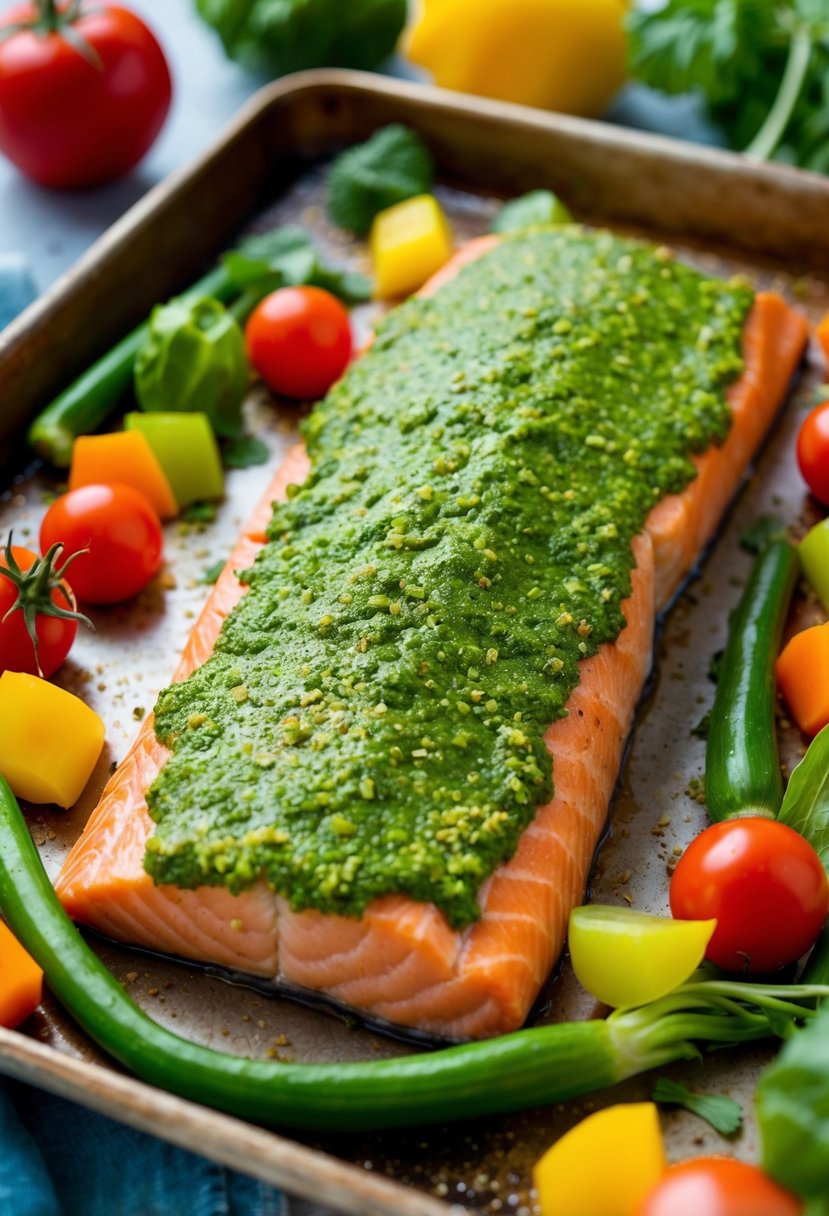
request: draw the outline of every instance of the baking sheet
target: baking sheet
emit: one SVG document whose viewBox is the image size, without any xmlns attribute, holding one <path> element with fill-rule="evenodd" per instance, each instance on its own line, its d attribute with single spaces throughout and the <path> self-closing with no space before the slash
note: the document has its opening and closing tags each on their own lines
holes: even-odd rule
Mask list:
<svg viewBox="0 0 829 1216">
<path fill-rule="evenodd" d="M 704 807 L 692 796 L 702 772 L 704 744 L 691 733 L 714 696 L 707 672 L 710 657 L 724 642 L 728 612 L 738 597 L 751 560 L 739 549 L 739 537 L 761 513 L 804 525 L 815 517 L 793 462 L 794 437 L 822 368 L 813 349 L 811 362 L 705 566 L 670 612 L 658 642 L 658 671 L 641 711 L 604 844 L 591 882 L 595 899 L 666 912 L 668 874 L 685 845 L 706 823 Z M 371 1136 L 307 1139 L 314 1155 L 266 1132 L 247 1150 L 242 1135 L 231 1161 L 297 1193 L 318 1196 L 354 1212 L 435 1212 L 451 1201 L 465 1210 L 528 1216 L 534 1211 L 530 1179 L 531 1164 L 561 1131 L 601 1104 L 649 1096 L 653 1078 L 643 1078 L 574 1104 L 460 1126 Z M 82 635 L 57 681 L 90 702 L 108 723 L 106 751 L 84 796 L 72 813 L 34 809 L 29 821 L 50 874 L 78 834 L 111 768 L 124 755 L 141 717 L 151 708 L 209 591 L 204 571 L 229 552 L 238 529 L 296 435 L 296 407 L 272 407 L 265 395 L 253 393 L 246 407 L 249 427 L 266 440 L 272 464 L 228 474 L 228 497 L 211 523 L 184 520 L 167 527 L 164 573 L 133 604 L 95 611 L 96 635 Z M 209 1045 L 251 1056 L 301 1060 L 349 1060 L 398 1054 L 410 1049 L 344 1019 L 223 982 L 199 969 L 96 941 L 95 947 L 142 1007 L 163 1024 Z M 716 1150 L 756 1159 L 757 1147 L 751 1104 L 756 1072 L 768 1054 L 750 1050 L 668 1070 L 699 1088 L 728 1092 L 746 1104 L 746 1130 L 731 1145 L 694 1117 L 677 1111 L 663 1117 L 672 1158 Z M 147 1108 L 146 1088 L 112 1071 L 59 1009 L 49 1002 L 23 1029 L 28 1036 L 82 1062 L 71 1078 L 72 1091 L 136 1121 Z M 686 256 L 717 273 L 747 272 L 758 285 L 773 285 L 796 299 L 814 318 L 829 307 L 828 281 L 805 267 L 794 251 L 785 271 L 777 259 L 721 247 L 702 222 L 673 244 Z M 314 165 L 289 184 L 277 174 L 270 204 L 257 210 L 255 228 L 301 221 L 329 252 L 360 266 L 365 253 L 327 223 L 324 212 L 324 172 Z M 17 476 L 0 503 L 0 535 L 13 525 L 17 543 L 33 542 L 46 500 L 60 488 L 59 478 L 43 470 Z M 219 1156 L 225 1117 L 165 1097 L 150 1119 L 156 1131 Z M 455 169 L 438 191 L 460 240 L 485 230 L 498 203 L 492 195 L 456 185 L 464 156 L 447 154 L 450 124 L 444 130 L 442 155 Z M 601 1010 L 578 986 L 566 964 L 542 994 L 537 1022 L 594 1016 Z M 0 1067 L 55 1085 L 44 1056 L 22 1067 L 7 1044 L 22 1037 L 1 1035 Z M 516 133 L 524 135 L 524 185 L 540 183 L 528 177 L 539 133 L 533 116 L 531 138 L 513 113 Z M 492 164 L 490 189 L 507 194 L 516 178 L 515 166 Z M 462 106 L 446 102 L 460 150 L 471 123 Z M 655 228 L 628 215 L 614 227 L 653 236 Z M 100 1097 L 106 1087 L 91 1060 L 117 1080 L 118 1093 Z M 367 95 L 375 109 L 389 86 L 372 86 Z M 365 333 L 377 308 L 360 309 L 358 323 Z M 584 182 L 572 181 L 564 196 L 578 200 Z M 341 105 L 329 138 L 343 137 Z M 789 759 L 796 759 L 801 741 L 787 735 Z M 788 222 L 781 212 L 773 245 L 777 246 Z M 25 317 L 16 348 L 25 352 L 26 324 Z M 652 208 L 664 219 L 664 194 Z M 791 233 L 790 249 L 797 252 L 801 237 Z M 192 251 L 180 271 L 191 269 Z"/>
</svg>

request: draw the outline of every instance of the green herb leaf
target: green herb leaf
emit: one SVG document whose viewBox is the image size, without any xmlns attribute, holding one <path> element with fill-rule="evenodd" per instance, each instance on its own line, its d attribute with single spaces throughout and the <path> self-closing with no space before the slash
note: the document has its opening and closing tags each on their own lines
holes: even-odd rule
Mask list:
<svg viewBox="0 0 829 1216">
<path fill-rule="evenodd" d="M 778 818 L 803 836 L 815 849 L 825 866 L 829 870 L 829 725 L 813 739 L 804 757 L 791 774 Z"/>
<path fill-rule="evenodd" d="M 701 95 L 711 120 L 721 128 L 732 147 L 751 150 L 752 154 L 822 171 L 829 171 L 829 21 L 825 0 L 671 0 L 657 12 L 633 11 L 628 18 L 631 74 L 654 88 L 673 94 L 694 91 Z"/>
<path fill-rule="evenodd" d="M 369 299 L 372 285 L 365 277 L 349 270 L 329 266 L 322 261 L 313 243 L 305 230 L 296 226 L 285 226 L 272 232 L 253 236 L 242 242 L 238 248 L 223 254 L 222 260 L 231 282 L 241 292 L 259 288 L 261 294 L 283 286 L 312 285 L 322 287 L 350 303 Z"/>
<path fill-rule="evenodd" d="M 207 584 L 215 584 L 222 572 L 226 563 L 224 559 L 219 559 L 204 570 L 202 581 Z"/>
<path fill-rule="evenodd" d="M 270 456 L 269 449 L 261 440 L 248 436 L 241 436 L 231 440 L 223 446 L 222 453 L 223 463 L 229 468 L 243 468 L 266 463 Z"/>
<path fill-rule="evenodd" d="M 217 514 L 217 508 L 215 504 L 210 502 L 198 502 L 189 505 L 182 513 L 181 517 L 183 522 L 188 524 L 192 523 L 194 524 L 211 523 L 215 521 Z"/>
<path fill-rule="evenodd" d="M 762 1072 L 757 1093 L 757 1113 L 761 1136 L 761 1164 L 775 1180 L 803 1198 L 825 1201 L 829 1191 L 829 1007 L 825 1007 L 807 1026 L 789 1039 L 776 1059 Z"/>
<path fill-rule="evenodd" d="M 431 191 L 435 166 L 427 147 L 415 132 L 400 124 L 393 124 L 378 131 L 367 141 L 343 152 L 335 161 L 330 171 L 328 183 L 328 211 L 333 221 L 342 227 L 360 234 L 367 233 L 375 216 L 382 210 L 407 199 Z"/>
<path fill-rule="evenodd" d="M 740 538 L 740 546 L 744 551 L 757 556 L 765 549 L 772 540 L 779 539 L 785 534 L 784 525 L 779 518 L 768 515 L 762 515 L 746 530 Z"/>
<path fill-rule="evenodd" d="M 196 8 L 203 20 L 216 30 L 228 55 L 249 67 L 276 76 L 312 67 L 335 66 L 373 69 L 392 53 L 405 24 L 407 15 L 407 0 L 196 0 Z"/>
<path fill-rule="evenodd" d="M 491 225 L 491 231 L 499 233 L 514 231 L 536 226 L 572 223 L 573 217 L 569 210 L 553 192 L 539 189 L 527 193 L 504 204 L 496 214 Z"/>
<path fill-rule="evenodd" d="M 743 1107 L 727 1095 L 693 1093 L 684 1085 L 662 1077 L 655 1082 L 652 1096 L 654 1101 L 663 1104 L 679 1106 L 700 1117 L 722 1135 L 727 1136 L 735 1134 L 741 1128 L 743 1120 Z"/>
</svg>

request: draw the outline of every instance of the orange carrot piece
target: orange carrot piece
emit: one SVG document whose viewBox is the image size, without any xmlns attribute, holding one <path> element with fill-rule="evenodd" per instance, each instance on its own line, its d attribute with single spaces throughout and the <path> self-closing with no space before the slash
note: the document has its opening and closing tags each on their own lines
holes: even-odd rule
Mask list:
<svg viewBox="0 0 829 1216">
<path fill-rule="evenodd" d="M 777 659 L 776 670 L 778 686 L 797 724 L 806 735 L 813 736 L 829 723 L 829 622 L 804 630 L 793 637 Z"/>
<path fill-rule="evenodd" d="M 43 972 L 23 948 L 4 923 L 0 920 L 0 1025 L 9 1028 L 14 1028 L 19 1025 L 35 1011 L 42 999 Z"/>
<path fill-rule="evenodd" d="M 161 519 L 174 518 L 178 513 L 178 506 L 168 479 L 144 434 L 135 430 L 80 437 L 74 441 L 68 485 L 70 490 L 89 484 L 127 484 L 145 496 Z"/>
<path fill-rule="evenodd" d="M 824 355 L 827 364 L 829 367 L 829 311 L 822 318 L 816 327 L 815 333 Z"/>
</svg>

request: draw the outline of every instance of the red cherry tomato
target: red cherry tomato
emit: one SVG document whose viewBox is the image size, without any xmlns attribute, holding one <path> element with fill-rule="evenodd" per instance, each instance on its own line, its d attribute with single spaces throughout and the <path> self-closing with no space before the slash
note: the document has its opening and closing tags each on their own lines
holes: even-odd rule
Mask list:
<svg viewBox="0 0 829 1216">
<path fill-rule="evenodd" d="M 777 821 L 756 816 L 725 821 L 709 827 L 692 842 L 677 865 L 670 883 L 670 903 L 673 916 L 680 919 L 717 919 L 717 924 L 705 957 L 727 971 L 770 972 L 798 959 L 815 942 L 829 910 L 829 886 L 823 864 L 812 846 L 797 832 Z"/>
<path fill-rule="evenodd" d="M 7 554 L 0 549 L 0 672 L 7 670 L 49 677 L 59 668 L 68 654 L 77 633 L 77 620 L 50 615 L 48 611 L 37 611 L 34 628 L 38 643 L 37 656 L 21 609 L 11 610 L 18 600 L 19 590 L 16 579 L 2 573 L 10 568 Z M 62 611 L 74 612 L 76 608 L 74 596 L 65 581 L 50 576 L 42 593 L 35 601 L 35 606 L 44 602 Z M 24 547 L 10 546 L 11 559 L 24 575 L 40 560 L 36 553 Z"/>
<path fill-rule="evenodd" d="M 41 525 L 40 542 L 44 549 L 61 540 L 70 553 L 86 548 L 90 551 L 77 557 L 67 571 L 67 580 L 80 600 L 95 604 L 109 604 L 122 601 L 138 593 L 159 571 L 162 560 L 162 530 L 157 514 L 144 496 L 130 486 L 114 484 L 110 485 L 88 485 L 72 490 L 58 499 L 49 507 Z"/>
<path fill-rule="evenodd" d="M 0 26 L 26 25 L 0 42 L 0 150 L 23 172 L 44 186 L 67 188 L 87 187 L 111 180 L 131 169 L 148 150 L 162 127 L 169 108 L 172 89 L 167 61 L 153 34 L 135 14 L 119 6 L 90 1 L 76 18 L 65 12 L 67 5 L 23 3 L 8 9 L 0 17 Z M 38 12 L 54 10 L 56 28 L 46 28 Z"/>
<path fill-rule="evenodd" d="M 797 458 L 802 475 L 813 495 L 824 505 L 829 505 L 829 400 L 811 410 L 800 427 L 797 443 Z"/>
<path fill-rule="evenodd" d="M 248 319 L 245 333 L 248 359 L 274 394 L 309 401 L 323 396 L 344 371 L 351 357 L 353 343 L 348 313 L 340 301 L 329 292 L 313 286 L 283 287 L 262 300 Z"/>
<path fill-rule="evenodd" d="M 635 1216 L 801 1216 L 803 1205 L 797 1198 L 781 1188 L 757 1167 L 728 1157 L 704 1157 L 670 1166 L 639 1207 Z"/>
</svg>

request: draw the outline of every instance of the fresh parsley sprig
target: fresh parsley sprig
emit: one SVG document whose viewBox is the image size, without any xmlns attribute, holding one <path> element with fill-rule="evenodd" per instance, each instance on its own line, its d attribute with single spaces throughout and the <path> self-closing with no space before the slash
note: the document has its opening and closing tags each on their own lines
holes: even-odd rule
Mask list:
<svg viewBox="0 0 829 1216">
<path fill-rule="evenodd" d="M 711 119 L 721 127 L 731 145 L 760 160 L 774 159 L 829 173 L 829 5 L 826 0 L 671 0 L 657 12 L 633 11 L 629 17 L 631 74 L 653 88 L 672 94 L 696 91 L 702 95 Z"/>
</svg>

